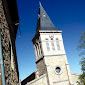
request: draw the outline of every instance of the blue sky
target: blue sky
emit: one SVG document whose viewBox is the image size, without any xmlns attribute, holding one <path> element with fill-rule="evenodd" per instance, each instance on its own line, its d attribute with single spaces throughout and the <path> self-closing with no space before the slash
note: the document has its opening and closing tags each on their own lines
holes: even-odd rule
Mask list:
<svg viewBox="0 0 85 85">
<path fill-rule="evenodd" d="M 79 39 L 82 31 L 85 31 L 85 0 L 40 0 L 42 4 L 42 5 L 50 18 L 54 24 L 57 28 L 58 30 L 62 30 L 63 31 L 62 34 L 63 35 L 64 45 L 67 56 L 68 61 L 70 66 L 71 72 L 77 73 L 81 73 L 79 62 L 79 61 L 81 58 L 82 57 L 78 56 L 79 52 L 76 48 L 77 48 L 78 42 Z M 34 50 L 32 42 L 32 38 L 34 37 L 36 29 L 38 15 L 39 7 L 39 0 L 17 0 L 18 10 L 20 21 L 19 20 L 21 32 L 21 36 L 22 37 L 17 37 L 16 41 L 16 45 L 17 53 L 18 63 L 20 79 L 22 80 L 28 76 L 33 72 L 36 70 L 35 57 Z M 19 36 L 19 29 L 17 35 L 18 36 Z"/>
</svg>

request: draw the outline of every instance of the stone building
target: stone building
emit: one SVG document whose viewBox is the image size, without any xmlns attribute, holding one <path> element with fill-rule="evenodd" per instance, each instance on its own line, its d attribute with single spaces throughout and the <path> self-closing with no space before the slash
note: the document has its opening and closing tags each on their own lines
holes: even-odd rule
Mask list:
<svg viewBox="0 0 85 85">
<path fill-rule="evenodd" d="M 32 74 L 22 81 L 22 85 L 77 85 L 78 77 L 78 75 L 70 72 L 69 64 L 68 63 L 66 54 L 63 43 L 62 35 L 62 31 L 58 30 L 54 25 L 50 19 L 46 12 L 42 6 L 40 2 L 40 4 L 38 17 L 36 33 L 32 41 L 33 42 L 36 59 L 36 62 L 37 70 L 34 72 Z"/>
<path fill-rule="evenodd" d="M 17 32 L 18 27 L 19 19 L 17 8 L 17 5 L 16 0 L 0 0 L 0 26 L 1 34 L 0 32 L 1 38 L 1 40 L 0 41 L 2 46 L 0 47 L 2 47 L 3 61 L 4 65 L 5 79 L 6 85 L 19 85 L 19 77 L 18 66 L 16 52 L 15 42 L 16 38 Z M 1 82 L 2 82 L 1 77 L 2 70 L 1 68 L 0 78 L 0 82 Z M 2 64 L 0 59 L 0 65 Z M 1 53 L 1 49 L 0 51 Z M 0 84 L 1 85 L 2 85 L 1 83 Z"/>
</svg>

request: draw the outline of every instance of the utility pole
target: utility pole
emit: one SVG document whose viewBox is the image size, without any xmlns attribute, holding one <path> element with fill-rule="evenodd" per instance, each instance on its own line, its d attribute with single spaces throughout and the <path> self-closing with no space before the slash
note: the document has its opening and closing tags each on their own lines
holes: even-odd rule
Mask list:
<svg viewBox="0 0 85 85">
<path fill-rule="evenodd" d="M 6 85 L 5 76 L 4 68 L 3 57 L 2 50 L 1 37 L 1 28 L 0 31 L 0 59 L 1 69 L 1 73 L 2 81 L 2 85 Z"/>
</svg>

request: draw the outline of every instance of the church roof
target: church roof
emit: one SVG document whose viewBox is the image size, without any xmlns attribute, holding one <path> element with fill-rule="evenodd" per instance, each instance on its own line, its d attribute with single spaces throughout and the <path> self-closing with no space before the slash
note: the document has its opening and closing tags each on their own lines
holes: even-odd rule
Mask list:
<svg viewBox="0 0 85 85">
<path fill-rule="evenodd" d="M 40 30 L 58 30 L 56 28 L 49 17 L 44 9 L 41 4 L 41 3 L 38 4 L 40 5 L 39 10 L 38 16 L 37 27 L 36 32 L 38 32 Z"/>
</svg>

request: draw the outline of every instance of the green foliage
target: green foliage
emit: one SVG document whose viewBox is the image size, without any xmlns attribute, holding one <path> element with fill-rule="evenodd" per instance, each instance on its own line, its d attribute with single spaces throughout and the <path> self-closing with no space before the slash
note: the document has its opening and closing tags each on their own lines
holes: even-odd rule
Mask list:
<svg viewBox="0 0 85 85">
<path fill-rule="evenodd" d="M 79 76 L 80 82 L 79 83 L 80 83 L 79 85 L 85 85 L 85 58 L 82 58 L 82 60 L 80 61 L 80 64 L 81 64 L 81 70 L 82 70 L 82 74 Z M 82 83 L 82 84 L 81 84 Z"/>
<path fill-rule="evenodd" d="M 79 56 L 83 56 L 82 60 L 80 61 L 82 74 L 79 76 L 80 82 L 78 82 L 78 85 L 85 85 L 85 32 L 82 32 L 82 36 L 80 36 L 79 45 L 78 44 L 78 49 L 82 51 L 80 52 Z"/>
<path fill-rule="evenodd" d="M 81 70 L 82 70 L 84 77 L 85 75 L 85 58 L 81 58 L 83 59 L 80 61 L 81 66 Z"/>
<path fill-rule="evenodd" d="M 85 32 L 82 32 L 82 36 L 81 34 L 80 39 L 78 45 L 78 50 L 81 50 L 81 53 L 78 55 L 82 56 L 80 55 L 85 55 Z"/>
<path fill-rule="evenodd" d="M 85 85 L 85 74 L 84 76 L 83 74 L 79 76 L 80 82 L 78 82 L 78 85 Z"/>
</svg>

